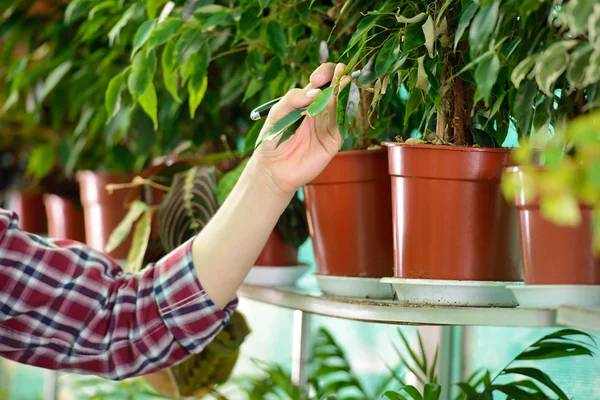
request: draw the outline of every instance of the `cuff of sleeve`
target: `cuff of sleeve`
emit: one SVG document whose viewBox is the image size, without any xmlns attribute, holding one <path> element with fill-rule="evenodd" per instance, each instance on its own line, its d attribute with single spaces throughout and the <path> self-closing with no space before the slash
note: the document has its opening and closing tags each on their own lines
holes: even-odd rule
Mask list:
<svg viewBox="0 0 600 400">
<path fill-rule="evenodd" d="M 207 346 L 229 321 L 237 305 L 237 298 L 233 299 L 223 310 L 217 307 L 205 292 L 198 279 L 195 271 L 191 252 L 193 239 L 190 239 L 156 263 L 154 270 L 154 291 L 160 315 L 170 331 L 179 343 L 191 353 L 199 353 Z"/>
</svg>

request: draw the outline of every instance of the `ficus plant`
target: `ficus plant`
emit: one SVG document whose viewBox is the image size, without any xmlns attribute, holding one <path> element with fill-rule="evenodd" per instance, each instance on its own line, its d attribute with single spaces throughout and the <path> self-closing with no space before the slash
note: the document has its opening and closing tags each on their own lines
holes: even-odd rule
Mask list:
<svg viewBox="0 0 600 400">
<path fill-rule="evenodd" d="M 531 140 L 524 141 L 514 155 L 515 160 L 523 166 L 523 179 L 519 179 L 514 173 L 505 174 L 501 185 L 506 198 L 512 201 L 516 195 L 524 195 L 528 199 L 539 198 L 542 215 L 557 225 L 578 226 L 582 220 L 580 204 L 594 209 L 593 230 L 593 247 L 596 254 L 600 254 L 600 185 L 600 111 L 594 111 L 588 114 L 582 115 L 566 123 L 556 125 L 553 136 L 549 138 L 545 131 L 532 135 Z M 544 168 L 539 168 L 539 158 L 543 160 Z"/>
<path fill-rule="evenodd" d="M 383 1 L 364 4 L 350 1 L 344 2 L 338 18 L 342 21 L 360 15 L 351 37 L 345 43 L 339 60 L 347 62 L 346 72 L 361 71 L 353 86 L 338 93 L 338 127 L 345 134 L 357 108 L 356 99 L 369 100 L 368 109 L 383 131 L 391 133 L 395 124 L 403 126 L 400 142 L 411 138 L 411 142 L 486 147 L 503 146 L 510 129 L 525 137 L 544 126 L 548 128 L 561 118 L 569 118 L 592 109 L 597 102 L 597 84 L 600 77 L 596 66 L 598 57 L 596 28 L 600 12 L 593 2 L 538 1 L 534 2 L 487 0 L 476 1 L 423 0 L 419 1 Z M 270 132 L 272 137 L 283 133 L 304 115 L 314 115 L 332 93 L 326 89 L 309 109 L 291 116 Z M 369 98 L 356 94 L 357 90 L 372 94 Z M 335 38 L 336 26 L 330 35 Z"/>
</svg>

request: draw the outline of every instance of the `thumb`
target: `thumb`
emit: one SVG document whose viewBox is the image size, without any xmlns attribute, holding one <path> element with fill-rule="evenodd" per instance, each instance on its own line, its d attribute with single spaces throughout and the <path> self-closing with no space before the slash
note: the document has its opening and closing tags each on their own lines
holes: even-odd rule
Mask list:
<svg viewBox="0 0 600 400">
<path fill-rule="evenodd" d="M 321 91 L 320 89 L 311 89 L 308 88 L 304 89 L 293 89 L 287 92 L 279 102 L 272 107 L 268 115 L 266 125 L 271 125 L 275 123 L 280 119 L 284 117 L 294 110 L 300 109 L 308 106 L 311 104 Z"/>
</svg>

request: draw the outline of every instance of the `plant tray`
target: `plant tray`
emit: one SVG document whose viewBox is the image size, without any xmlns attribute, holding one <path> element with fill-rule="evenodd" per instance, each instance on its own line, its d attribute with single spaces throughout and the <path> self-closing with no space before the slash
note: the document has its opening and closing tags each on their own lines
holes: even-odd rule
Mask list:
<svg viewBox="0 0 600 400">
<path fill-rule="evenodd" d="M 382 283 L 380 278 L 354 277 L 348 277 L 324 275 L 315 274 L 319 286 L 322 292 L 327 295 L 339 297 L 359 299 L 376 299 L 380 300 L 387 299 L 393 299 L 394 293 L 393 288 L 388 283 Z"/>
<path fill-rule="evenodd" d="M 507 289 L 507 285 L 515 283 L 513 282 L 466 281 L 442 280 L 391 278 L 384 278 L 380 281 L 390 284 L 394 287 L 398 301 L 402 304 L 426 306 L 458 306 L 481 307 L 516 307 L 518 302 L 511 290 Z"/>
</svg>

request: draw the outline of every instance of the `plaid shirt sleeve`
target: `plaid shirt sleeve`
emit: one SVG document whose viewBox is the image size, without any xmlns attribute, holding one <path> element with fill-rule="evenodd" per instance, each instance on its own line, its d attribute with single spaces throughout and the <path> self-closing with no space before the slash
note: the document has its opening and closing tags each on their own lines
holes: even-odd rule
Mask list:
<svg viewBox="0 0 600 400">
<path fill-rule="evenodd" d="M 217 307 L 206 294 L 196 276 L 191 255 L 191 239 L 156 263 L 135 274 L 125 273 L 114 260 L 79 243 L 68 241 L 47 240 L 19 230 L 17 226 L 17 216 L 0 208 L 0 355 L 11 360 L 50 369 L 57 369 L 83 374 L 93 374 L 115 380 L 119 380 L 156 371 L 182 361 L 191 354 L 200 353 L 227 323 L 237 304 L 237 299 L 233 299 L 224 310 Z"/>
</svg>

